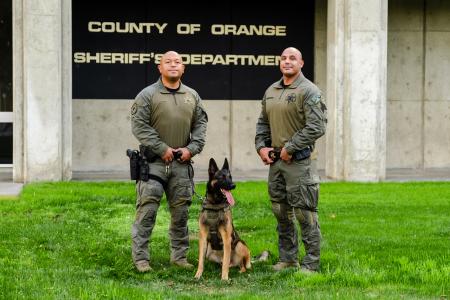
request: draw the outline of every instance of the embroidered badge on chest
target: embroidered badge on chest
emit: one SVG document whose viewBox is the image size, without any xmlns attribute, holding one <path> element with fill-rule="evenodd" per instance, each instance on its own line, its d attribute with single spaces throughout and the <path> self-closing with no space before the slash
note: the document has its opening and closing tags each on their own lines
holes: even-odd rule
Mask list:
<svg viewBox="0 0 450 300">
<path fill-rule="evenodd" d="M 191 104 L 195 103 L 194 102 L 194 99 L 189 96 L 186 96 L 184 99 L 184 103 Z"/>
<path fill-rule="evenodd" d="M 285 99 L 288 103 L 292 103 L 296 101 L 296 94 L 294 93 L 290 93 L 292 94 L 287 95 Z"/>
</svg>

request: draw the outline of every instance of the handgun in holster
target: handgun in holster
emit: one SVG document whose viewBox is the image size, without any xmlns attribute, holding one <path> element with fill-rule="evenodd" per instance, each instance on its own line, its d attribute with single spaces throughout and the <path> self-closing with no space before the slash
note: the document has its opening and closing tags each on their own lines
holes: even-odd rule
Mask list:
<svg viewBox="0 0 450 300">
<path fill-rule="evenodd" d="M 130 161 L 130 178 L 133 180 L 139 180 L 140 170 L 140 155 L 138 150 L 134 150 L 128 149 L 126 151 L 126 155 L 129 157 Z"/>
<path fill-rule="evenodd" d="M 139 171 L 140 176 L 140 180 L 145 182 L 149 180 L 149 166 L 148 159 L 146 155 L 146 151 L 144 151 L 148 148 L 141 144 L 140 146 L 139 144 L 140 152 L 140 157 L 141 159 L 139 160 L 140 172 Z"/>
<path fill-rule="evenodd" d="M 130 176 L 131 180 L 136 180 L 149 181 L 149 167 L 148 160 L 145 153 L 145 146 L 139 145 L 139 150 L 135 150 L 127 149 L 125 154 L 129 157 L 130 163 Z"/>
</svg>

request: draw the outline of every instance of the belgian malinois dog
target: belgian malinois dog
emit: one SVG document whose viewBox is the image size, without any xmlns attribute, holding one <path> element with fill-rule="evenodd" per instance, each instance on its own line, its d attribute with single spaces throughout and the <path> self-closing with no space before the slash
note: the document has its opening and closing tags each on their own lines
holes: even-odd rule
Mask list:
<svg viewBox="0 0 450 300">
<path fill-rule="evenodd" d="M 229 267 L 240 266 L 240 272 L 244 272 L 251 267 L 250 252 L 244 241 L 240 239 L 233 226 L 231 208 L 234 204 L 234 199 L 230 191 L 235 188 L 226 158 L 220 171 L 215 161 L 212 157 L 209 162 L 209 166 L 208 170 L 209 178 L 207 185 L 206 197 L 203 202 L 199 220 L 199 260 L 198 267 L 195 278 L 199 279 L 203 274 L 205 255 L 208 260 L 222 264 L 222 271 L 221 280 L 228 280 Z"/>
</svg>

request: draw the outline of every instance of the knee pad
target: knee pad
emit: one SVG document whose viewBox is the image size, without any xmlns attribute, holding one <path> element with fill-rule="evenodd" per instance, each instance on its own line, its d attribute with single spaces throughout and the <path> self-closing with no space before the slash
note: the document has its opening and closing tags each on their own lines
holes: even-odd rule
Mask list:
<svg viewBox="0 0 450 300">
<path fill-rule="evenodd" d="M 157 212 L 159 207 L 159 203 L 147 203 L 147 204 L 141 207 L 138 212 L 137 217 L 137 222 L 141 224 L 142 226 L 147 227 L 152 227 L 154 224 L 156 220 Z"/>
<path fill-rule="evenodd" d="M 304 224 L 307 225 L 312 226 L 317 223 L 317 218 L 316 215 L 318 214 L 309 210 L 298 208 L 294 208 L 294 213 L 296 218 L 300 224 Z"/>
<path fill-rule="evenodd" d="M 292 222 L 294 217 L 294 213 L 292 207 L 289 206 L 285 204 L 283 204 L 276 202 L 272 202 L 272 210 L 279 223 L 287 223 Z"/>
<path fill-rule="evenodd" d="M 149 180 L 148 182 L 143 182 L 141 181 L 137 187 L 138 197 L 137 205 L 140 206 L 148 205 L 150 203 L 155 203 L 159 204 L 161 199 L 164 192 L 164 190 L 161 184 L 160 183 L 153 180 Z"/>
</svg>

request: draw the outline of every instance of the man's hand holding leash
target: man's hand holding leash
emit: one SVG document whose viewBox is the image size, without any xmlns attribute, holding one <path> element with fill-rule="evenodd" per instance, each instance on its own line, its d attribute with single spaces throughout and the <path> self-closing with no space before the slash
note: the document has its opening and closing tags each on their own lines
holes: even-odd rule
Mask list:
<svg viewBox="0 0 450 300">
<path fill-rule="evenodd" d="M 281 149 L 276 149 L 269 147 L 264 147 L 259 150 L 259 154 L 262 160 L 265 164 L 266 165 L 271 164 L 275 162 L 279 159 L 281 159 L 287 163 L 290 163 L 292 159 L 292 155 L 288 154 L 285 148 L 284 147 L 280 150 Z"/>
<path fill-rule="evenodd" d="M 191 159 L 192 155 L 190 151 L 186 148 L 176 148 L 178 149 L 174 149 L 174 151 L 175 153 L 180 153 L 181 151 L 181 156 L 178 154 L 179 158 L 175 158 L 182 162 L 189 162 Z"/>
<path fill-rule="evenodd" d="M 178 160 L 181 162 L 191 161 L 190 160 L 192 156 L 191 152 L 186 148 L 180 148 L 174 149 L 170 147 L 169 146 L 161 158 L 166 164 L 171 162 L 174 160 Z"/>
<path fill-rule="evenodd" d="M 261 158 L 265 165 L 271 164 L 275 161 L 270 158 L 269 153 L 274 150 L 274 148 L 268 147 L 264 147 L 259 150 L 259 154 Z"/>
</svg>

